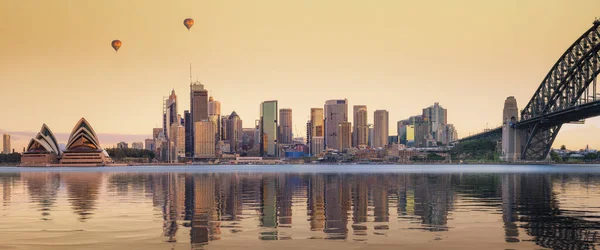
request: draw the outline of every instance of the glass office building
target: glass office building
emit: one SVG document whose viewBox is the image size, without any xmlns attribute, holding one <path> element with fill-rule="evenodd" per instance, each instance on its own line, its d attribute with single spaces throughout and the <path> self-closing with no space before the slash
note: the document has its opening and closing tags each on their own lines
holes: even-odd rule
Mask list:
<svg viewBox="0 0 600 250">
<path fill-rule="evenodd" d="M 260 114 L 261 118 L 260 121 L 260 152 L 261 156 L 266 157 L 277 157 L 278 155 L 277 141 L 278 127 L 278 106 L 277 101 L 266 101 L 261 103 L 260 110 Z"/>
</svg>

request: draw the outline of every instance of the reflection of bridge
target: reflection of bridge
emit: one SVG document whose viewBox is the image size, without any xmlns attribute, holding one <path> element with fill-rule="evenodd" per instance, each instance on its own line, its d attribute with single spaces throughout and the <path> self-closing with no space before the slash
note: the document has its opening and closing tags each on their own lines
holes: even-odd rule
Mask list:
<svg viewBox="0 0 600 250">
<path fill-rule="evenodd" d="M 550 70 L 526 106 L 521 112 L 520 117 L 514 117 L 514 122 L 503 120 L 503 126 L 496 128 L 458 140 L 458 142 L 477 139 L 492 140 L 501 140 L 503 131 L 509 127 L 516 129 L 521 140 L 517 140 L 519 157 L 524 160 L 535 160 L 544 159 L 548 154 L 551 146 L 563 124 L 579 121 L 600 115 L 600 98 L 596 91 L 596 79 L 600 71 L 600 20 L 596 20 L 591 28 L 584 33 L 571 45 Z"/>
</svg>

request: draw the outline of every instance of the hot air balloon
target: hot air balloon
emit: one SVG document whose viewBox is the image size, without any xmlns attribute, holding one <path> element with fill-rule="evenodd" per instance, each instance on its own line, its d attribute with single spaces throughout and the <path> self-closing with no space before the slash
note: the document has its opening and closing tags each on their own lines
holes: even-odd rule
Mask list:
<svg viewBox="0 0 600 250">
<path fill-rule="evenodd" d="M 188 32 L 193 25 L 194 24 L 194 20 L 190 18 L 188 18 L 184 20 L 183 23 L 188 30 Z"/>
<path fill-rule="evenodd" d="M 118 51 L 122 44 L 123 43 L 119 40 L 113 40 L 111 43 L 111 45 L 116 52 Z"/>
</svg>

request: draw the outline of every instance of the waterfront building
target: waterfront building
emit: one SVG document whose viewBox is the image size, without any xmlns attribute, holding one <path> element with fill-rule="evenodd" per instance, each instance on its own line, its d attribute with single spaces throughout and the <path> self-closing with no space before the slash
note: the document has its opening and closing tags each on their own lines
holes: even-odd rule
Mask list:
<svg viewBox="0 0 600 250">
<path fill-rule="evenodd" d="M 406 147 L 414 147 L 415 145 L 415 126 L 413 125 L 407 125 L 405 126 L 406 130 Z"/>
<path fill-rule="evenodd" d="M 171 158 L 172 161 L 178 159 L 176 158 L 181 158 L 185 157 L 185 127 L 180 124 L 174 123 L 171 126 L 171 131 L 170 140 L 173 144 L 174 147 L 171 150 L 171 154 L 176 156 Z"/>
<path fill-rule="evenodd" d="M 271 101 L 266 101 L 261 103 L 260 110 L 261 119 L 260 126 L 260 155 L 263 157 L 278 157 L 278 137 L 277 139 L 278 131 L 278 111 L 278 104 L 276 100 Z"/>
<path fill-rule="evenodd" d="M 117 143 L 117 148 L 120 149 L 125 149 L 129 148 L 128 143 L 124 142 L 121 142 Z"/>
<path fill-rule="evenodd" d="M 193 151 L 193 146 L 194 142 L 193 137 L 193 124 L 189 110 L 185 110 L 184 113 L 184 122 L 183 124 L 185 128 L 185 155 L 188 159 L 189 158 L 193 157 L 194 152 Z"/>
<path fill-rule="evenodd" d="M 447 110 L 440 106 L 438 102 L 435 102 L 434 105 L 423 109 L 422 118 L 429 122 L 429 130 L 433 137 L 437 141 L 442 141 L 442 136 L 443 126 L 447 125 Z"/>
<path fill-rule="evenodd" d="M 195 151 L 194 158 L 215 158 L 216 156 L 215 152 L 216 138 L 216 123 L 206 120 L 202 121 L 194 122 L 194 133 L 195 131 L 194 140 L 194 149 Z"/>
<path fill-rule="evenodd" d="M 428 143 L 428 140 L 432 137 L 430 129 L 431 127 L 427 119 L 416 119 L 414 120 L 415 140 L 415 145 L 413 146 L 421 148 L 427 147 Z"/>
<path fill-rule="evenodd" d="M 360 148 L 366 148 L 368 144 L 368 130 L 369 130 L 367 121 L 368 117 L 367 110 L 367 105 L 355 105 L 353 108 L 353 117 L 354 125 L 352 134 L 353 140 L 353 144 L 352 142 L 353 147 Z"/>
<path fill-rule="evenodd" d="M 85 118 L 81 118 L 75 126 L 70 135 L 68 142 L 60 160 L 60 164 L 83 165 L 101 165 L 110 163 L 114 163 L 108 154 L 101 146 L 95 132 L 90 124 Z"/>
<path fill-rule="evenodd" d="M 308 120 L 306 124 L 306 145 L 307 145 L 309 149 L 309 153 L 311 151 L 311 147 L 312 131 L 312 124 L 310 120 Z"/>
<path fill-rule="evenodd" d="M 144 143 L 140 142 L 134 142 L 132 143 L 132 147 L 133 149 L 137 149 L 141 150 L 144 149 Z"/>
<path fill-rule="evenodd" d="M 373 146 L 373 124 L 369 124 L 368 127 L 368 146 L 372 148 Z"/>
<path fill-rule="evenodd" d="M 397 135 L 399 144 L 407 145 L 407 127 L 409 124 L 406 120 L 402 120 L 397 122 Z"/>
<path fill-rule="evenodd" d="M 21 158 L 21 164 L 49 164 L 56 163 L 58 158 L 62 153 L 60 149 L 59 145 L 55 137 L 49 127 L 44 123 L 39 133 L 35 137 L 31 139 L 26 148 L 26 149 Z M 6 141 L 7 137 L 5 134 L 4 139 L 4 145 L 6 150 Z"/>
<path fill-rule="evenodd" d="M 213 96 L 209 97 L 208 106 L 208 115 L 211 116 L 221 117 L 221 105 L 219 101 L 214 100 Z M 217 120 L 217 130 L 218 138 L 223 139 L 221 135 L 222 133 L 222 120 L 218 119 Z"/>
<path fill-rule="evenodd" d="M 229 138 L 227 140 L 230 146 L 227 152 L 232 152 L 234 153 L 241 152 L 243 132 L 242 125 L 242 121 L 238 115 L 234 110 L 229 116 L 227 120 L 227 129 L 228 129 L 227 133 Z"/>
<path fill-rule="evenodd" d="M 311 108 L 310 121 L 310 137 L 307 136 L 310 143 L 309 145 L 311 153 L 316 152 L 320 153 L 324 150 L 325 146 L 324 141 L 325 131 L 324 120 L 324 108 Z M 320 145 L 315 145 L 311 142 L 313 137 L 320 137 L 323 141 L 317 140 L 322 143 L 318 144 Z M 313 148 L 317 146 L 321 147 Z"/>
<path fill-rule="evenodd" d="M 284 144 L 291 144 L 293 140 L 292 119 L 292 109 L 281 109 L 279 110 L 280 128 L 280 132 L 279 143 Z"/>
<path fill-rule="evenodd" d="M 338 128 L 340 123 L 348 121 L 348 103 L 347 99 L 339 100 L 327 100 L 324 106 L 325 122 L 324 120 L 325 128 L 325 144 L 326 148 L 335 149 L 339 149 L 339 141 Z"/>
<path fill-rule="evenodd" d="M 244 152 L 248 154 L 254 150 L 256 141 L 255 140 L 255 128 L 243 128 L 242 131 L 242 144 L 241 148 L 242 152 Z"/>
<path fill-rule="evenodd" d="M 351 133 L 352 127 L 350 122 L 340 122 L 338 126 L 338 139 L 339 141 L 337 150 L 341 152 L 342 152 L 352 147 L 351 142 L 352 142 L 352 138 Z"/>
<path fill-rule="evenodd" d="M 312 156 L 316 156 L 320 155 L 323 151 L 324 147 L 324 137 L 322 136 L 313 136 L 311 140 L 311 154 Z"/>
<path fill-rule="evenodd" d="M 219 136 L 218 137 L 217 141 L 222 140 L 229 140 L 228 132 L 229 130 L 228 125 L 229 115 L 226 115 L 219 117 L 215 115 L 210 117 L 220 118 L 218 120 L 217 118 L 217 123 L 222 125 L 217 125 L 218 130 L 217 132 Z"/>
<path fill-rule="evenodd" d="M 190 85 L 190 117 L 192 129 L 191 134 L 192 136 L 191 141 L 193 141 L 191 151 L 196 152 L 197 151 L 193 148 L 196 144 L 195 136 L 196 134 L 194 130 L 196 126 L 195 127 L 195 123 L 201 121 L 205 121 L 209 118 L 208 111 L 208 92 L 200 82 L 195 82 Z"/>
<path fill-rule="evenodd" d="M 7 154 L 11 153 L 11 138 L 9 134 L 3 134 L 3 151 L 1 151 L 5 154 Z"/>
<path fill-rule="evenodd" d="M 148 150 L 155 151 L 155 140 L 153 139 L 145 139 L 145 149 Z"/>
<path fill-rule="evenodd" d="M 373 148 L 386 147 L 389 134 L 389 115 L 388 111 L 384 110 L 376 110 L 374 113 L 374 117 L 373 140 Z"/>
</svg>

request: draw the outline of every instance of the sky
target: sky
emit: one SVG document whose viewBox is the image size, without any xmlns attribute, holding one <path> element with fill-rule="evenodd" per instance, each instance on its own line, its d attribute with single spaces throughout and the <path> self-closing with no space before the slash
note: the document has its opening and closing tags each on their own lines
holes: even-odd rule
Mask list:
<svg viewBox="0 0 600 250">
<path fill-rule="evenodd" d="M 161 123 L 162 100 L 173 88 L 178 95 L 180 113 L 189 108 L 190 62 L 193 80 L 200 80 L 215 99 L 221 102 L 223 115 L 236 111 L 244 122 L 244 127 L 252 127 L 259 116 L 259 104 L 266 100 L 279 100 L 279 108 L 292 108 L 294 132 L 303 136 L 311 107 L 323 107 L 325 100 L 348 98 L 350 114 L 353 105 L 367 105 L 371 124 L 375 109 L 389 110 L 390 133 L 395 134 L 397 121 L 422 113 L 423 108 L 438 102 L 448 110 L 448 122 L 454 124 L 461 137 L 500 125 L 504 100 L 514 95 L 521 109 L 525 106 L 551 67 L 567 48 L 585 31 L 590 28 L 595 17 L 600 17 L 600 0 L 565 1 L 559 0 L 455 0 L 451 1 L 357 0 L 192 0 L 170 1 L 146 0 L 18 0 L 0 0 L 0 107 L 0 131 L 11 133 L 35 133 L 46 122 L 55 133 L 69 133 L 80 118 L 85 116 L 98 134 L 104 147 L 112 146 L 121 140 L 150 138 L 153 128 Z M 600 118 L 594 118 L 581 125 L 564 125 L 554 145 L 564 144 L 571 148 L 600 147 Z M 118 38 L 124 43 L 117 53 L 111 48 L 110 41 Z M 29 140 L 23 137 L 13 141 L 13 148 L 21 149 Z M 189 32 L 181 22 L 189 16 L 196 21 Z"/>
</svg>

